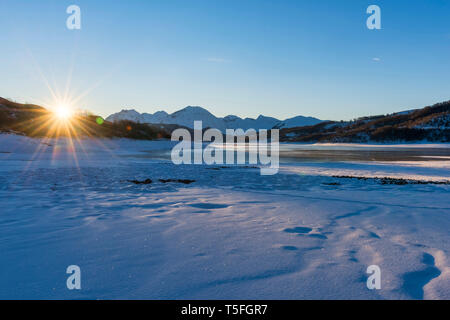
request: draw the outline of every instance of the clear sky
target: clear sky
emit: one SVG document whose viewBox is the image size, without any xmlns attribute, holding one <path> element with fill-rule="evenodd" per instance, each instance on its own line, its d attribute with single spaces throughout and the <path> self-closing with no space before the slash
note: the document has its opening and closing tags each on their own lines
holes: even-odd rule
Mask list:
<svg viewBox="0 0 450 320">
<path fill-rule="evenodd" d="M 128 108 L 151 113 L 160 110 L 172 112 L 188 105 L 199 105 L 219 116 L 231 114 L 254 117 L 260 114 L 282 118 L 301 115 L 337 120 L 369 115 L 389 113 L 423 106 L 450 99 L 450 0 L 391 0 L 387 1 L 335 0 L 131 0 L 124 1 L 78 0 L 41 0 L 37 1 L 0 0 L 0 96 L 28 102 L 49 104 L 53 99 L 49 87 L 62 97 L 67 90 L 72 98 L 81 96 L 76 105 L 104 116 Z M 67 30 L 66 25 L 66 9 L 71 3 L 81 7 L 81 30 Z M 368 30 L 366 9 L 371 3 L 381 7 L 382 30 Z"/>
</svg>

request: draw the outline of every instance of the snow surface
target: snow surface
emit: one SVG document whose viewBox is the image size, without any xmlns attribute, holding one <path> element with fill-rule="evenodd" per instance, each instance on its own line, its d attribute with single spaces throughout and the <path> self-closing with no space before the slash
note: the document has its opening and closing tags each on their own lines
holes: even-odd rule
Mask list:
<svg viewBox="0 0 450 320">
<path fill-rule="evenodd" d="M 250 166 L 231 166 L 173 165 L 170 161 L 157 159 L 154 155 L 174 145 L 169 141 L 85 140 L 72 144 L 65 140 L 41 140 L 12 135 L 0 135 L 0 299 L 7 299 L 267 299 L 450 299 L 450 201 L 448 185 L 382 185 L 373 180 L 337 179 L 331 175 L 393 175 L 406 178 L 450 180 L 449 160 L 444 157 L 431 165 L 424 161 L 417 165 L 413 163 L 338 162 L 285 163 L 276 176 L 260 176 L 259 170 Z M 82 273 L 82 290 L 69 291 L 66 287 L 68 265 L 79 265 Z M 367 266 L 378 264 L 382 272 L 382 290 L 367 290 Z M 161 183 L 157 179 L 194 179 L 194 184 Z M 135 185 L 127 180 L 142 180 L 153 179 L 150 185 Z"/>
<path fill-rule="evenodd" d="M 145 113 L 141 114 L 135 110 L 123 110 L 117 113 L 111 115 L 105 119 L 112 122 L 123 120 L 129 120 L 140 123 L 163 124 L 175 124 L 191 128 L 193 128 L 194 121 L 202 121 L 205 128 L 215 128 L 225 132 L 226 129 L 241 129 L 245 130 L 252 129 L 258 130 L 262 129 L 283 128 L 297 127 L 318 124 L 321 120 L 311 117 L 307 117 L 299 116 L 281 121 L 275 118 L 261 115 L 257 119 L 249 118 L 243 119 L 234 115 L 230 115 L 223 118 L 219 118 L 215 116 L 206 109 L 199 107 L 189 106 L 172 114 L 161 111 L 151 114 Z"/>
</svg>

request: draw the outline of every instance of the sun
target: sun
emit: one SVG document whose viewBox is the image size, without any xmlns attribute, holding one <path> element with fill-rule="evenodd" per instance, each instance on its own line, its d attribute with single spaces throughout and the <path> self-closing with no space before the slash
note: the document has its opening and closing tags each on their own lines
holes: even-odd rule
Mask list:
<svg viewBox="0 0 450 320">
<path fill-rule="evenodd" d="M 63 121 L 67 121 L 72 117 L 73 113 L 73 111 L 71 107 L 67 105 L 60 105 L 56 107 L 54 111 L 55 114 L 58 119 Z"/>
</svg>

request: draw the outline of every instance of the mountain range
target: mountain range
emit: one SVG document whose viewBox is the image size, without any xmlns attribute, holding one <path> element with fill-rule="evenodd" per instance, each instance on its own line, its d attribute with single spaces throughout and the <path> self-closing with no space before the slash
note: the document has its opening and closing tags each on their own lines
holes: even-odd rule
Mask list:
<svg viewBox="0 0 450 320">
<path fill-rule="evenodd" d="M 228 116 L 224 118 L 217 118 L 203 108 L 195 107 L 188 107 L 170 115 L 164 112 L 158 112 L 152 115 L 142 114 L 135 111 L 124 111 L 110 117 L 105 121 L 96 115 L 86 114 L 75 115 L 71 122 L 70 131 L 57 129 L 53 113 L 45 108 L 37 105 L 17 103 L 0 97 L 0 133 L 10 133 L 21 134 L 33 137 L 54 137 L 68 134 L 80 137 L 93 137 L 143 139 L 147 140 L 160 139 L 170 139 L 172 131 L 180 127 L 192 127 L 194 120 L 202 120 L 204 129 L 211 127 L 220 129 L 231 128 L 254 129 L 269 128 L 280 128 L 280 141 L 313 143 L 320 142 L 356 142 L 360 143 L 373 142 L 385 143 L 396 142 L 450 142 L 450 101 L 444 102 L 418 109 L 383 115 L 363 117 L 350 121 L 322 121 L 312 118 L 298 117 L 282 121 L 272 118 L 261 116 L 256 119 L 244 119 L 234 116 Z M 305 120 L 319 123 L 311 125 L 303 125 Z M 152 123 L 142 123 L 149 120 Z"/>
<path fill-rule="evenodd" d="M 217 117 L 204 108 L 196 106 L 189 106 L 171 114 L 164 111 L 159 111 L 153 114 L 145 113 L 140 113 L 135 110 L 123 110 L 117 113 L 111 115 L 105 119 L 111 122 L 118 122 L 124 120 L 132 121 L 137 123 L 158 124 L 173 124 L 190 128 L 193 128 L 194 121 L 203 121 L 203 128 L 215 128 L 224 132 L 227 129 L 236 129 L 240 128 L 244 130 L 252 128 L 257 130 L 277 128 L 278 129 L 316 125 L 323 121 L 317 118 L 300 116 L 283 120 L 284 121 L 271 117 L 260 115 L 257 119 L 249 118 L 244 119 L 234 115 L 230 115 L 223 118 Z"/>
</svg>

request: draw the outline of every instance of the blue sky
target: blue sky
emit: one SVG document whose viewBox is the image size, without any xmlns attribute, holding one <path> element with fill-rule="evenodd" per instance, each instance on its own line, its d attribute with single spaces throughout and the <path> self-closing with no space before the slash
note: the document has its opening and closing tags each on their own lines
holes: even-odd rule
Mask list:
<svg viewBox="0 0 450 320">
<path fill-rule="evenodd" d="M 391 1 L 281 0 L 274 1 L 258 0 L 140 0 L 116 1 L 52 0 L 29 1 L 21 0 L 1 0 L 0 5 L 0 69 L 0 96 L 28 102 L 51 104 L 54 100 L 48 86 L 63 96 L 67 89 L 71 97 L 80 97 L 77 106 L 105 116 L 125 108 L 152 113 L 159 110 L 175 111 L 187 105 L 203 106 L 218 116 L 233 115 L 256 117 L 261 114 L 282 118 L 301 115 L 337 120 L 367 115 L 388 113 L 423 106 L 450 99 L 450 0 Z M 380 5 L 382 15 L 382 30 L 368 30 L 366 26 L 366 8 L 372 4 Z M 66 8 L 73 3 L 81 7 L 82 30 L 67 30 L 66 25 Z"/>
</svg>

